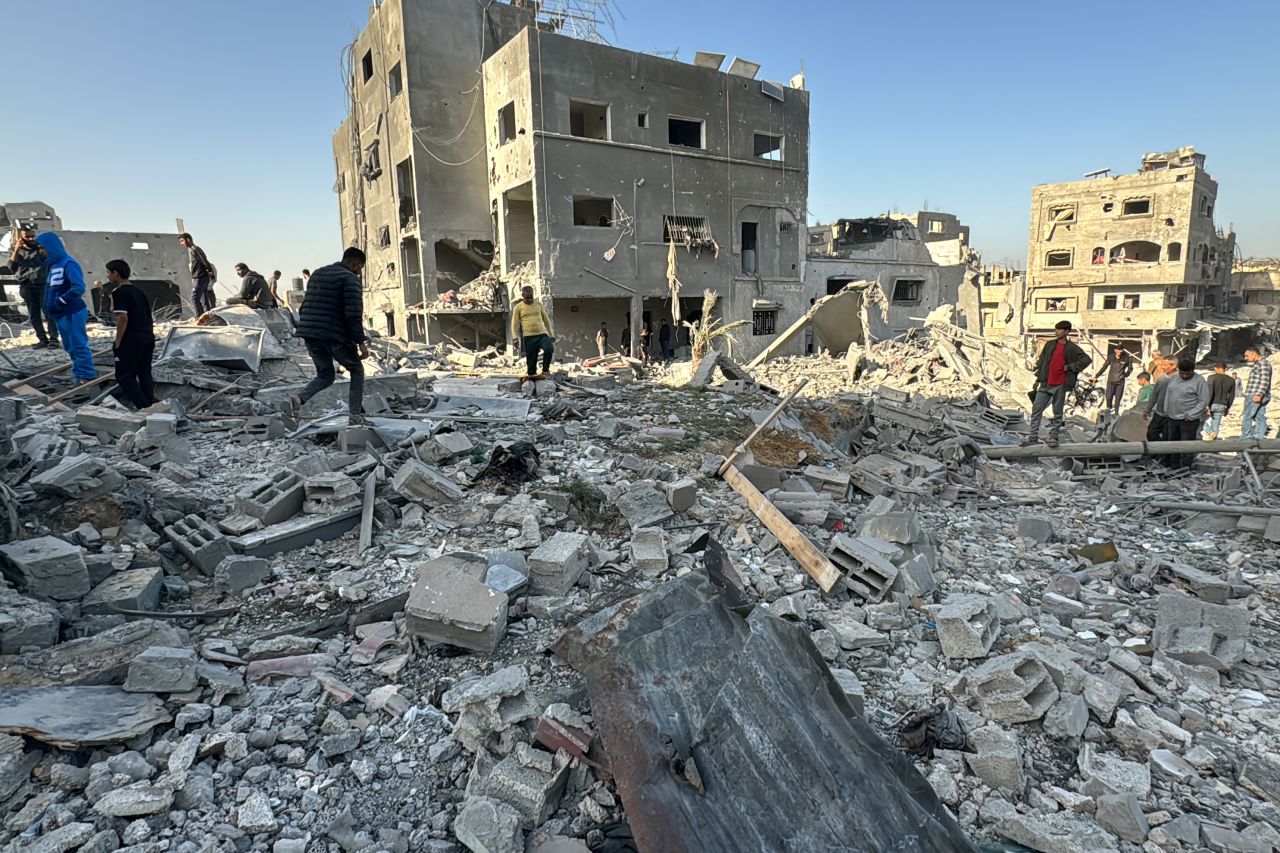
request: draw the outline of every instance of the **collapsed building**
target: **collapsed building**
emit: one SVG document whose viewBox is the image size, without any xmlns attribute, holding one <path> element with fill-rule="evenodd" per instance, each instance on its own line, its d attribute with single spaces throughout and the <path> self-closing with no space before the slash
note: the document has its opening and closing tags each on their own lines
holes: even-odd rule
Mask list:
<svg viewBox="0 0 1280 853">
<path fill-rule="evenodd" d="M 1171 152 L 1145 154 L 1136 173 L 1110 176 L 1108 169 L 1088 174 L 1084 180 L 1035 186 L 1032 192 L 1028 268 L 1016 319 L 1005 327 L 1010 334 L 1048 337 L 1056 323 L 1065 319 L 1100 343 L 1118 343 L 1144 355 L 1157 349 L 1238 352 L 1254 336 L 1254 321 L 1239 312 L 1241 305 L 1229 298 L 1236 235 L 1215 225 L 1213 215 L 1219 187 L 1205 170 L 1205 155 L 1187 146 Z"/>
<path fill-rule="evenodd" d="M 704 291 L 714 291 L 723 321 L 752 324 L 739 343 L 749 357 L 808 307 L 803 273 L 808 177 L 809 96 L 799 75 L 787 85 L 756 79 L 758 64 L 717 54 L 700 51 L 691 64 L 575 38 L 563 33 L 562 18 L 519 4 L 440 0 L 418 3 L 387 0 L 370 8 L 369 24 L 351 47 L 350 115 L 333 137 L 343 238 L 368 253 L 366 310 L 372 325 L 385 333 L 428 343 L 448 339 L 481 346 L 506 342 L 510 291 L 529 283 L 547 307 L 565 354 L 590 353 L 595 330 L 607 321 L 615 346 L 625 325 L 638 343 L 642 324 L 697 319 Z"/>
<path fill-rule="evenodd" d="M 115 258 L 128 258 L 132 272 L 131 282 L 147 295 L 156 310 L 174 312 L 174 316 L 192 316 L 193 310 L 187 288 L 179 285 L 190 280 L 187 250 L 179 245 L 174 234 L 131 232 L 67 230 L 53 207 L 43 202 L 0 203 L 0 284 L 16 284 L 5 264 L 9 258 L 11 230 L 23 224 L 39 231 L 57 231 L 70 255 L 80 262 L 87 284 L 99 279 L 104 283 L 103 290 L 92 293 L 93 307 L 102 311 L 102 301 L 112 288 L 107 283 L 106 263 Z"/>
<path fill-rule="evenodd" d="M 1233 297 L 1239 300 L 1242 313 L 1252 319 L 1260 321 L 1274 333 L 1280 325 L 1280 258 L 1248 259 L 1235 264 L 1231 279 L 1231 292 Z"/>
</svg>

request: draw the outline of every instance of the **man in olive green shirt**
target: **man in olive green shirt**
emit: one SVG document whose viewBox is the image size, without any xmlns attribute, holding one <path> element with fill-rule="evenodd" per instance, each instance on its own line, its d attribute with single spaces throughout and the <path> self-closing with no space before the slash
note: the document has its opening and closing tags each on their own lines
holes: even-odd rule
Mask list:
<svg viewBox="0 0 1280 853">
<path fill-rule="evenodd" d="M 554 349 L 554 336 L 549 319 L 542 304 L 534 302 L 532 287 L 526 286 L 521 289 L 522 301 L 514 306 L 512 312 L 512 337 L 521 341 L 526 358 L 528 378 L 547 378 Z M 542 355 L 542 373 L 535 374 L 540 351 Z"/>
</svg>

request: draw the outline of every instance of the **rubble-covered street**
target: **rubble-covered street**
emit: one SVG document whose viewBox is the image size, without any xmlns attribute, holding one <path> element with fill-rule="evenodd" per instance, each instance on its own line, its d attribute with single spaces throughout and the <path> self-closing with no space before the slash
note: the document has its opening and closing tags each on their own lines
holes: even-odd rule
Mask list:
<svg viewBox="0 0 1280 853">
<path fill-rule="evenodd" d="M 983 448 L 1015 446 L 1024 426 L 1017 369 L 976 371 L 945 321 L 838 361 L 826 355 L 770 361 L 749 372 L 721 353 L 696 377 L 687 362 L 648 370 L 621 357 L 562 367 L 550 380 L 522 385 L 507 357 L 378 340 L 366 366 L 366 425 L 348 425 L 341 381 L 293 418 L 283 403 L 305 377 L 306 352 L 277 313 L 226 309 L 223 326 L 177 326 L 155 367 L 161 404 L 136 414 L 89 390 L 6 368 L 3 577 L 0 593 L 0 787 L 4 850 L 27 851 L 552 851 L 795 849 L 1262 851 L 1280 849 L 1280 620 L 1277 616 L 1280 456 L 1266 440 L 1246 454 L 1200 454 L 1195 472 L 1170 475 L 1152 457 L 989 458 Z M 1070 441 L 1095 439 L 1089 420 L 1073 416 Z"/>
</svg>

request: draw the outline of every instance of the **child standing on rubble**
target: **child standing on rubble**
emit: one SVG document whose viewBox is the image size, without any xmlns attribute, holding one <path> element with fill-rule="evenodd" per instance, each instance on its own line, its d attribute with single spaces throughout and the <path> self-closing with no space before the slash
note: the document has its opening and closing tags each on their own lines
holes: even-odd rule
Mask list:
<svg viewBox="0 0 1280 853">
<path fill-rule="evenodd" d="M 60 238 L 54 232 L 44 232 L 37 236 L 36 241 L 46 253 L 47 275 L 44 299 L 44 312 L 56 324 L 65 350 L 71 358 L 71 371 L 74 379 L 81 383 L 95 379 L 96 371 L 87 335 L 87 319 L 89 310 L 84 298 L 86 286 L 81 265 L 68 254 Z"/>
</svg>

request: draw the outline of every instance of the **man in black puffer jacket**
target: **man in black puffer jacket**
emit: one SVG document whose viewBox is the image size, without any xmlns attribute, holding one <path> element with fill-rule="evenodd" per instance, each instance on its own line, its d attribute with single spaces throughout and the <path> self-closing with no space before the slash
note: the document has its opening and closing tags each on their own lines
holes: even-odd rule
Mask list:
<svg viewBox="0 0 1280 853">
<path fill-rule="evenodd" d="M 363 325 L 362 286 L 359 276 L 365 264 L 365 253 L 353 246 L 345 251 L 341 261 L 318 269 L 309 279 L 300 313 L 297 334 L 305 341 L 316 370 L 316 376 L 292 401 L 295 411 L 335 380 L 335 361 L 350 374 L 349 415 L 353 421 L 360 420 L 362 409 L 364 371 L 362 360 L 368 356 L 368 347 Z"/>
</svg>

